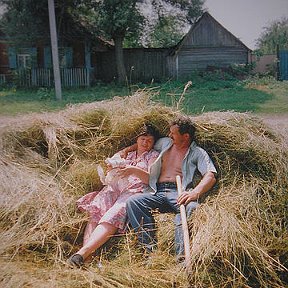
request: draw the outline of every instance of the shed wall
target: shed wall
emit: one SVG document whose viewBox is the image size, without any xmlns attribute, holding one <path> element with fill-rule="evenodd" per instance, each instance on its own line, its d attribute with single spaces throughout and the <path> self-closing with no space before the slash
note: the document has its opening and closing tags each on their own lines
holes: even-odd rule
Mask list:
<svg viewBox="0 0 288 288">
<path fill-rule="evenodd" d="M 166 60 L 169 50 L 167 49 L 149 49 L 136 48 L 132 49 L 123 49 L 124 57 L 125 67 L 128 79 L 128 81 L 132 82 L 136 82 L 140 81 L 142 82 L 159 81 L 164 79 L 169 76 L 169 72 Z M 111 81 L 116 78 L 117 74 L 115 54 L 114 50 L 111 50 L 107 52 L 100 52 L 96 53 L 95 57 L 97 61 L 95 68 L 96 78 L 106 82 L 107 81 Z"/>
<path fill-rule="evenodd" d="M 178 54 L 178 71 L 176 67 L 177 76 L 183 76 L 191 73 L 196 70 L 205 70 L 208 66 L 221 67 L 221 68 L 230 66 L 232 64 L 247 64 L 248 60 L 247 50 L 241 49 L 241 47 L 216 47 L 214 48 L 190 48 L 182 49 Z"/>
<path fill-rule="evenodd" d="M 239 47 L 244 46 L 238 40 L 238 39 L 225 29 L 223 27 L 210 17 L 206 17 L 196 25 L 193 30 L 192 33 L 188 33 L 187 37 L 184 42 L 182 47 L 185 48 L 193 46 L 194 47 L 231 47 L 229 46 L 235 47 Z"/>
</svg>

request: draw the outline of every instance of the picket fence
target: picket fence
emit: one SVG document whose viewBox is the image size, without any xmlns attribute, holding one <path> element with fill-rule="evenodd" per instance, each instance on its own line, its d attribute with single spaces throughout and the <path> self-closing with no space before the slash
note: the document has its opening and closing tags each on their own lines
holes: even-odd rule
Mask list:
<svg viewBox="0 0 288 288">
<path fill-rule="evenodd" d="M 31 69 L 21 69 L 15 70 L 14 78 L 19 86 L 24 87 L 49 87 L 54 85 L 54 78 L 52 69 L 37 68 L 33 68 Z M 64 87 L 73 87 L 90 86 L 90 70 L 86 68 L 60 68 L 61 86 Z"/>
</svg>

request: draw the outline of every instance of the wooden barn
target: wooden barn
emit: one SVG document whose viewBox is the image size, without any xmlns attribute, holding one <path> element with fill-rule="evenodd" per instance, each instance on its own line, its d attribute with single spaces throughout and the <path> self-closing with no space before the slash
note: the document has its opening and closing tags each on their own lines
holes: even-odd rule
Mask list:
<svg viewBox="0 0 288 288">
<path fill-rule="evenodd" d="M 169 75 L 177 78 L 187 76 L 196 70 L 199 71 L 207 70 L 217 68 L 226 68 L 233 64 L 246 64 L 251 63 L 251 50 L 246 46 L 236 37 L 226 29 L 207 12 L 206 11 L 191 28 L 184 38 L 177 45 L 167 59 Z"/>
</svg>

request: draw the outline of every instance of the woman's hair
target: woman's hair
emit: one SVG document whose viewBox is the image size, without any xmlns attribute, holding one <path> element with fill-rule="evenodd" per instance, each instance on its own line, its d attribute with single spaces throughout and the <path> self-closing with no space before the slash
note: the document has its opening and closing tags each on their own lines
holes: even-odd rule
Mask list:
<svg viewBox="0 0 288 288">
<path fill-rule="evenodd" d="M 139 131 L 136 137 L 137 139 L 140 136 L 152 136 L 154 137 L 154 141 L 156 142 L 160 136 L 160 134 L 157 128 L 151 124 L 149 123 L 145 123 L 139 130 Z"/>
</svg>

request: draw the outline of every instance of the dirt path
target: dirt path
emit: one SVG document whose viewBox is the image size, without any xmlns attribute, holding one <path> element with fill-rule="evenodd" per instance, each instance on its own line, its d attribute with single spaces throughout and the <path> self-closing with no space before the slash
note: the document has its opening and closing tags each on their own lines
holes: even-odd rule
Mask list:
<svg viewBox="0 0 288 288">
<path fill-rule="evenodd" d="M 271 127 L 271 128 L 279 130 L 279 131 L 285 135 L 287 135 L 288 133 L 288 114 L 262 114 L 257 116 L 263 119 L 264 123 Z"/>
</svg>

